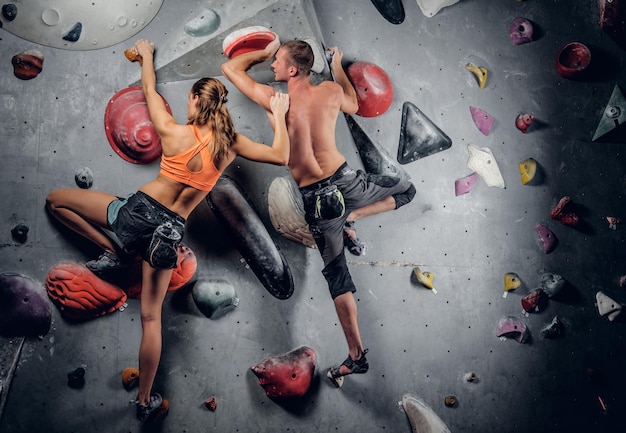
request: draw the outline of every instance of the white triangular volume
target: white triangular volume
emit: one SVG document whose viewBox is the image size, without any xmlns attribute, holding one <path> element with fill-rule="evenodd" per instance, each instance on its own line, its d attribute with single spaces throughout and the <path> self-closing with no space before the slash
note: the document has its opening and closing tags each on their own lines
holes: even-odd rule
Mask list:
<svg viewBox="0 0 626 433">
<path fill-rule="evenodd" d="M 454 4 L 459 2 L 461 0 L 417 0 L 417 3 L 421 10 L 423 14 L 427 17 L 432 17 L 437 13 L 443 8 Z"/>
<path fill-rule="evenodd" d="M 610 321 L 612 321 L 621 313 L 622 305 L 611 298 L 605 294 L 601 291 L 596 293 L 596 302 L 599 313 L 602 317 L 607 316 Z"/>
</svg>

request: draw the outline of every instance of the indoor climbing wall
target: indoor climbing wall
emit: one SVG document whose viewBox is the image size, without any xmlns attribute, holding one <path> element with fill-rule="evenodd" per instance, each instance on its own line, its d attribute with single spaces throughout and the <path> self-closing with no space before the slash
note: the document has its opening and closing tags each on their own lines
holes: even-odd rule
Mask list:
<svg viewBox="0 0 626 433">
<path fill-rule="evenodd" d="M 537 0 L 251 1 L 174 0 L 80 6 L 59 2 L 3 2 L 0 35 L 1 185 L 0 292 L 0 432 L 166 431 L 171 432 L 439 432 L 620 431 L 624 425 L 624 317 L 621 310 L 626 298 L 624 114 L 626 110 L 624 0 L 542 2 Z M 136 124 L 124 117 L 129 106 L 145 119 L 145 107 L 134 99 L 140 68 L 123 54 L 139 37 L 155 41 L 158 88 L 177 120 L 185 121 L 188 88 L 200 76 L 219 76 L 231 34 L 253 26 L 277 32 L 281 39 L 306 38 L 318 50 L 337 45 L 360 98 L 359 114 L 338 117 L 337 143 L 352 167 L 409 178 L 418 189 L 414 201 L 399 210 L 357 222 L 358 236 L 369 245 L 365 256 L 346 255 L 356 285 L 360 327 L 370 366 L 368 374 L 347 377 L 339 390 L 325 377 L 329 367 L 345 358 L 348 350 L 321 272 L 322 262 L 298 210 L 298 194 L 286 168 L 236 160 L 215 191 L 188 219 L 180 263 L 164 306 L 164 349 L 154 389 L 169 399 L 169 414 L 157 425 L 141 426 L 128 402 L 136 396 L 133 373 L 141 334 L 139 312 L 140 286 L 136 267 L 106 283 L 87 272 L 83 264 L 100 252 L 50 220 L 43 205 L 52 188 L 90 188 L 124 196 L 155 176 L 157 139 L 143 128 L 130 139 L 119 134 Z M 266 144 L 273 137 L 264 113 L 228 83 L 228 105 L 238 130 Z M 256 79 L 271 82 L 269 62 L 253 68 Z M 323 61 L 315 80 L 328 77 Z"/>
</svg>

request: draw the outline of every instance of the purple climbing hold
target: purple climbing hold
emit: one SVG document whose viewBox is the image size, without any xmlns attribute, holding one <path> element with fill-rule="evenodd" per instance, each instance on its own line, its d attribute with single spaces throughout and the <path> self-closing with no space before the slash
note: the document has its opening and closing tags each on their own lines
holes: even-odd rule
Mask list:
<svg viewBox="0 0 626 433">
<path fill-rule="evenodd" d="M 554 250 L 557 244 L 557 238 L 551 230 L 545 226 L 541 224 L 536 224 L 535 230 L 539 236 L 541 241 L 544 252 L 547 254 Z"/>
<path fill-rule="evenodd" d="M 532 23 L 528 20 L 522 17 L 518 17 L 513 20 L 510 26 L 509 35 L 513 44 L 518 45 L 531 42 L 533 39 L 533 27 Z"/>
<path fill-rule="evenodd" d="M 38 336 L 48 334 L 51 323 L 51 306 L 43 286 L 29 277 L 16 273 L 8 272 L 0 274 L 0 334 L 7 337 L 26 336 Z"/>
<path fill-rule="evenodd" d="M 475 124 L 481 133 L 486 136 L 489 134 L 494 122 L 494 118 L 488 113 L 482 109 L 471 106 L 469 106 L 472 118 Z"/>
</svg>

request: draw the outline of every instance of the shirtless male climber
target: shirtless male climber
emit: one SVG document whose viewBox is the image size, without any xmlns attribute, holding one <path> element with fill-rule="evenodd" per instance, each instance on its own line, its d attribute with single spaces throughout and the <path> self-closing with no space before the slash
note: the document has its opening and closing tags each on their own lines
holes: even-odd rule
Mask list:
<svg viewBox="0 0 626 433">
<path fill-rule="evenodd" d="M 264 49 L 245 53 L 232 58 L 222 65 L 222 72 L 244 95 L 264 108 L 269 116 L 270 123 L 274 128 L 269 101 L 277 91 L 269 85 L 257 82 L 247 73 L 252 66 L 276 57 L 271 65 L 277 81 L 286 81 L 291 104 L 287 116 L 287 126 L 290 143 L 289 169 L 302 194 L 306 219 L 321 254 L 324 265 L 322 272 L 328 283 L 330 292 L 349 348 L 349 355 L 342 364 L 331 367 L 327 375 L 336 387 L 341 387 L 345 374 L 366 373 L 369 367 L 358 327 L 356 302 L 353 295 L 356 290 L 347 266 L 344 245 L 355 255 L 362 255 L 365 247 L 357 238 L 354 223 L 363 217 L 399 208 L 412 200 L 416 189 L 411 182 L 399 178 L 356 171 L 348 166 L 345 158 L 338 150 L 335 139 L 336 122 L 340 111 L 353 115 L 358 109 L 356 93 L 342 66 L 342 54 L 335 46 L 327 50 L 332 56 L 330 67 L 334 80 L 314 85 L 310 80 L 310 71 L 314 61 L 313 51 L 307 42 L 296 40 L 280 44 L 278 36 Z"/>
</svg>

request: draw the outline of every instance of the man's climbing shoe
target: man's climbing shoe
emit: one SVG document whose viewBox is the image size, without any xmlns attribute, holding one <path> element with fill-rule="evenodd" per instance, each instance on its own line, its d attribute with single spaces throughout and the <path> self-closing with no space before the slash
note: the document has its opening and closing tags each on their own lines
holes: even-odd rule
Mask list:
<svg viewBox="0 0 626 433">
<path fill-rule="evenodd" d="M 327 376 L 337 389 L 343 385 L 343 379 L 345 375 L 354 374 L 362 374 L 367 372 L 369 368 L 369 365 L 365 356 L 369 349 L 365 349 L 358 360 L 354 360 L 349 356 L 344 360 L 342 364 L 338 366 L 332 366 L 327 373 Z M 341 366 L 345 366 L 349 371 L 348 373 L 341 374 Z"/>
<path fill-rule="evenodd" d="M 366 249 L 366 244 L 360 241 L 356 236 L 355 221 L 346 221 L 344 224 L 344 230 L 343 234 L 344 246 L 348 248 L 348 251 L 354 255 L 358 256 L 365 255 Z M 348 235 L 347 230 L 351 230 L 355 232 L 355 236 L 354 239 Z"/>
<path fill-rule="evenodd" d="M 140 404 L 138 400 L 135 402 L 137 410 L 137 420 L 144 422 L 152 422 L 159 418 L 163 417 L 167 414 L 168 408 L 167 401 L 163 399 L 158 393 L 150 394 L 150 400 L 147 406 Z"/>
<path fill-rule="evenodd" d="M 115 254 L 105 251 L 98 259 L 85 262 L 86 267 L 94 273 L 123 268 L 123 267 L 127 267 L 123 263 L 121 259 Z"/>
</svg>

